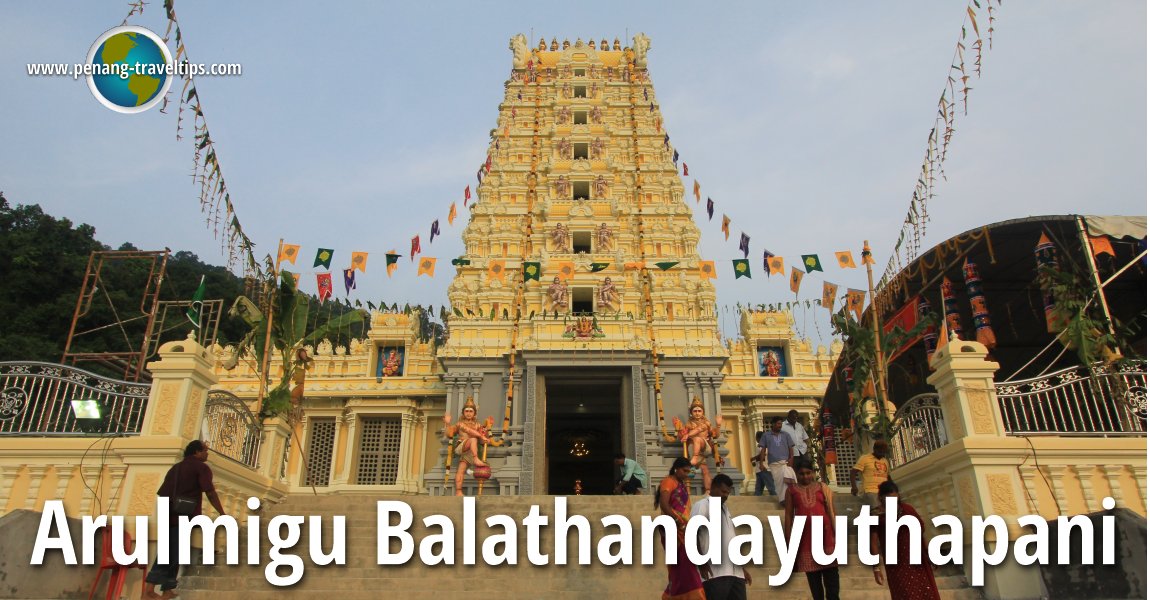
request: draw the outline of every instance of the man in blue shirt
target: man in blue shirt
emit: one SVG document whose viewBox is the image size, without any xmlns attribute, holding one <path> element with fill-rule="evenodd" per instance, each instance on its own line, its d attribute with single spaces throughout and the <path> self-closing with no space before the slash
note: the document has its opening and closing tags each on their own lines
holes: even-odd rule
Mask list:
<svg viewBox="0 0 1150 600">
<path fill-rule="evenodd" d="M 782 429 L 783 417 L 776 416 L 772 420 L 770 430 L 763 434 L 759 442 L 760 452 L 758 457 L 760 462 L 765 460 L 772 477 L 778 500 L 782 503 L 785 501 L 786 487 L 786 472 L 792 465 L 794 444 L 790 436 Z"/>
<path fill-rule="evenodd" d="M 635 460 L 627 458 L 622 452 L 615 455 L 615 463 L 621 470 L 622 474 L 615 487 L 615 494 L 623 493 L 631 495 L 635 495 L 639 494 L 641 489 L 648 486 L 647 474 Z"/>
</svg>

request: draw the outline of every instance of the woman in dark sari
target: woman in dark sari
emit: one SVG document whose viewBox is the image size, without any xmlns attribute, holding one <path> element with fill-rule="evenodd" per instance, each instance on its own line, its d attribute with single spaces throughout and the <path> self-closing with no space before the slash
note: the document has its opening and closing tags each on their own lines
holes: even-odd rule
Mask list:
<svg viewBox="0 0 1150 600">
<path fill-rule="evenodd" d="M 687 523 L 691 516 L 691 508 L 688 489 L 686 483 L 690 476 L 691 464 L 686 458 L 679 457 L 675 460 L 668 475 L 655 490 L 655 505 L 665 515 L 669 516 L 675 521 L 677 533 L 676 564 L 668 564 L 668 584 L 662 595 L 663 600 L 705 600 L 701 577 L 696 566 L 690 561 L 685 551 L 684 536 Z M 660 527 L 661 540 L 666 550 L 666 540 Z"/>
<path fill-rule="evenodd" d="M 908 528 L 899 528 L 897 538 L 897 564 L 885 564 L 887 584 L 892 600 L 941 600 L 928 555 L 926 539 L 922 538 L 921 563 L 917 565 L 910 564 L 910 546 L 912 542 Z M 885 560 L 886 551 L 882 544 L 885 542 L 885 535 L 878 535 L 886 529 L 886 518 L 899 518 L 909 515 L 918 520 L 921 528 L 923 520 L 911 505 L 898 501 L 898 487 L 893 481 L 888 480 L 880 484 L 877 495 L 879 507 L 878 526 L 872 530 L 872 548 L 876 548 Z M 897 514 L 893 515 L 884 514 L 887 496 L 896 498 Z M 879 585 L 883 585 L 883 570 L 876 565 L 874 569 L 874 579 Z"/>
</svg>

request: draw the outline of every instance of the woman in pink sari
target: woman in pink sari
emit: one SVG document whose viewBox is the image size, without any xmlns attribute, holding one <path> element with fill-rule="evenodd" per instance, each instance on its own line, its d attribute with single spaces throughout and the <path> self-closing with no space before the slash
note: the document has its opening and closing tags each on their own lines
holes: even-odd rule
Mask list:
<svg viewBox="0 0 1150 600">
<path fill-rule="evenodd" d="M 705 600 L 702 580 L 697 568 L 688 558 L 685 550 L 684 535 L 687 523 L 691 516 L 691 506 L 686 481 L 690 478 L 691 464 L 687 459 L 680 457 L 675 460 L 669 474 L 656 489 L 655 505 L 665 514 L 675 520 L 678 540 L 676 551 L 677 560 L 675 565 L 667 564 L 669 582 L 662 595 L 663 600 Z M 660 527 L 661 540 L 666 550 L 666 540 Z"/>
</svg>

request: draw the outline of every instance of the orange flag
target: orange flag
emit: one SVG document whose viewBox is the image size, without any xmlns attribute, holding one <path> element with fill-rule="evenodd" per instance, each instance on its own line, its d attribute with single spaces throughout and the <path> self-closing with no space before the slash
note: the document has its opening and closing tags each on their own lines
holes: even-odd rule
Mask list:
<svg viewBox="0 0 1150 600">
<path fill-rule="evenodd" d="M 353 252 L 351 258 L 351 268 L 359 270 L 362 272 L 366 272 L 366 267 L 368 256 L 368 252 Z"/>
<path fill-rule="evenodd" d="M 834 310 L 833 309 L 838 289 L 838 285 L 828 282 L 824 282 L 823 287 L 822 304 L 833 316 Z"/>
<path fill-rule="evenodd" d="M 855 314 L 857 320 L 861 321 L 861 318 L 866 295 L 866 291 L 853 289 L 848 288 L 847 295 L 847 308 Z"/>
<path fill-rule="evenodd" d="M 769 270 L 769 274 L 773 274 L 784 275 L 784 259 L 780 256 L 773 256 L 768 259 Z"/>
<path fill-rule="evenodd" d="M 426 274 L 431 277 L 434 277 L 435 266 L 437 259 L 434 257 L 421 257 L 417 272 L 417 276 Z"/>
<path fill-rule="evenodd" d="M 1092 254 L 1096 256 L 1100 254 L 1108 254 L 1112 256 L 1116 256 L 1110 240 L 1107 236 L 1090 236 L 1089 239 L 1092 250 Z"/>
<path fill-rule="evenodd" d="M 282 244 L 277 261 L 280 262 L 286 261 L 295 264 L 298 253 L 301 246 L 294 244 Z"/>
<path fill-rule="evenodd" d="M 725 240 L 729 240 L 730 233 L 729 226 L 731 221 L 728 216 L 724 215 L 722 221 L 722 225 L 721 227 L 725 237 Z"/>
<path fill-rule="evenodd" d="M 554 267 L 556 270 L 556 274 L 562 281 L 566 281 L 572 278 L 575 273 L 575 264 L 571 261 L 558 261 L 554 263 Z"/>
<path fill-rule="evenodd" d="M 835 252 L 836 259 L 841 269 L 842 268 L 856 268 L 856 265 L 850 250 Z"/>
<path fill-rule="evenodd" d="M 696 198 L 697 203 L 700 202 L 701 196 L 701 188 L 699 183 L 696 179 L 694 182 L 693 191 Z"/>
<path fill-rule="evenodd" d="M 451 205 L 447 218 L 449 225 L 452 225 L 455 218 L 456 218 L 457 214 L 456 204 L 453 202 Z"/>
<path fill-rule="evenodd" d="M 797 297 L 802 280 L 805 274 L 803 270 L 793 267 L 792 270 L 790 280 L 790 290 L 795 293 Z"/>
<path fill-rule="evenodd" d="M 491 260 L 487 269 L 487 273 L 489 280 L 493 280 L 497 279 L 502 282 L 504 278 L 506 267 L 506 260 Z"/>
<path fill-rule="evenodd" d="M 700 261 L 699 272 L 700 277 L 704 279 L 713 279 L 717 278 L 714 261 Z"/>
<path fill-rule="evenodd" d="M 624 265 L 624 271 L 636 270 L 640 270 L 644 268 L 645 263 L 640 261 L 634 262 L 626 262 Z"/>
</svg>

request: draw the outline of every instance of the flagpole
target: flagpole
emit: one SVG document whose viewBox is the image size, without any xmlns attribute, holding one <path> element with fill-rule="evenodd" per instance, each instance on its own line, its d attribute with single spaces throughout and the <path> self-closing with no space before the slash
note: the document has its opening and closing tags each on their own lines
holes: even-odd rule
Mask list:
<svg viewBox="0 0 1150 600">
<path fill-rule="evenodd" d="M 266 322 L 266 328 L 264 350 L 261 358 L 260 383 L 257 399 L 257 414 L 262 411 L 263 403 L 267 395 L 268 379 L 267 372 L 269 367 L 270 357 L 269 347 L 271 343 L 272 329 L 272 321 L 274 314 L 274 305 L 275 295 L 278 285 L 279 268 L 284 238 L 280 238 L 277 246 L 276 257 L 272 271 L 271 284 L 268 296 L 268 305 L 265 318 Z"/>
<path fill-rule="evenodd" d="M 1085 252 L 1087 256 L 1087 262 L 1095 287 L 1106 322 L 1108 332 L 1112 337 L 1116 336 L 1111 315 L 1099 275 L 1092 246 L 1084 225 L 1084 220 L 1082 216 L 1077 216 L 1076 221 L 1078 232 Z"/>
<path fill-rule="evenodd" d="M 874 346 L 876 359 L 875 370 L 876 385 L 878 392 L 876 400 L 877 407 L 881 418 L 880 423 L 890 423 L 890 417 L 887 413 L 886 402 L 885 362 L 881 344 L 879 320 L 879 309 L 874 287 L 872 266 L 873 260 L 868 240 L 864 240 L 863 255 L 867 271 L 868 289 L 872 302 L 872 325 L 874 336 Z"/>
</svg>

